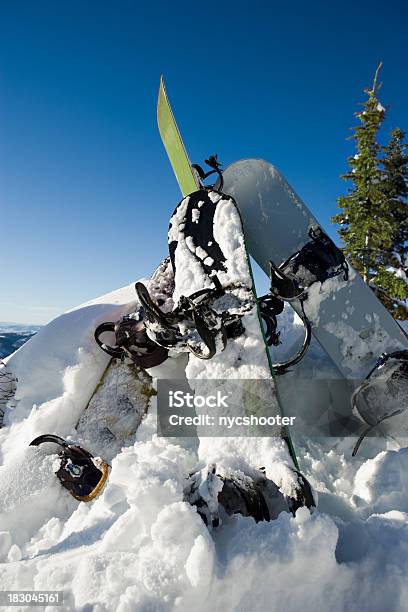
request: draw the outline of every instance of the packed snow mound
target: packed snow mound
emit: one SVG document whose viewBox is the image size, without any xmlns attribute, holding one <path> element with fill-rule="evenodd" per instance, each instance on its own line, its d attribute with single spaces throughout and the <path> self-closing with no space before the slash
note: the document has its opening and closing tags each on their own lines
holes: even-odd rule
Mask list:
<svg viewBox="0 0 408 612">
<path fill-rule="evenodd" d="M 109 361 L 109 357 L 99 349 L 94 340 L 94 331 L 99 323 L 110 320 L 115 321 L 125 314 L 133 311 L 136 306 L 134 286 L 130 285 L 86 303 L 63 314 L 41 329 L 33 338 L 5 360 L 6 366 L 18 380 L 17 391 L 15 397 L 16 407 L 5 415 L 5 424 L 9 426 L 0 431 L 0 461 L 5 465 L 13 457 L 16 446 L 25 448 L 33 438 L 43 433 L 55 433 L 63 437 L 73 434 L 78 419 L 96 387 Z"/>
<path fill-rule="evenodd" d="M 7 410 L 5 426 L 0 433 L 0 580 L 3 590 L 63 590 L 64 610 L 87 611 L 223 611 L 334 611 L 377 612 L 406 611 L 408 560 L 408 450 L 383 441 L 369 440 L 355 460 L 351 458 L 351 440 L 339 441 L 334 448 L 334 440 L 309 441 L 298 449 L 302 469 L 319 494 L 319 507 L 312 515 L 302 507 L 294 517 L 284 512 L 273 522 L 256 524 L 252 518 L 234 517 L 209 533 L 195 509 L 182 500 L 186 476 L 197 468 L 199 460 L 194 443 L 157 437 L 154 395 L 133 440 L 127 442 L 111 460 L 112 471 L 103 493 L 93 503 L 79 503 L 61 486 L 54 474 L 56 456 L 27 446 L 35 436 L 50 432 L 79 441 L 76 425 L 109 361 L 92 340 L 94 329 L 101 321 L 116 320 L 136 307 L 133 285 L 71 310 L 49 324 L 6 361 L 8 366 L 19 379 L 14 409 Z M 289 311 L 284 323 L 296 342 L 299 331 Z M 313 348 L 310 358 L 323 365 L 323 355 Z M 234 451 L 239 465 L 239 446 Z"/>
</svg>

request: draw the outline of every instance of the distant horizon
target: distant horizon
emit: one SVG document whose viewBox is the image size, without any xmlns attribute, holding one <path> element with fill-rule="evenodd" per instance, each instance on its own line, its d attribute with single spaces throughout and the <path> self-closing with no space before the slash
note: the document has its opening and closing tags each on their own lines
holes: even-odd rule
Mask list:
<svg viewBox="0 0 408 612">
<path fill-rule="evenodd" d="M 25 327 L 34 328 L 38 327 L 42 327 L 47 324 L 40 324 L 29 322 L 8 321 L 0 321 L 0 329 L 0 333 L 5 333 L 1 328 L 1 327 L 5 325 L 10 326 Z"/>
</svg>

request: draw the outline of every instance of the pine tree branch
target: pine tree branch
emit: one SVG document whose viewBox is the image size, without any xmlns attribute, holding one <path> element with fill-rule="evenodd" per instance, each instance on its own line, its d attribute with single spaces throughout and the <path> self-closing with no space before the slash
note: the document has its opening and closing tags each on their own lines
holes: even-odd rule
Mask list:
<svg viewBox="0 0 408 612">
<path fill-rule="evenodd" d="M 375 72 L 374 80 L 373 84 L 372 93 L 375 94 L 375 91 L 377 86 L 377 82 L 378 74 L 380 71 L 382 66 L 382 62 L 381 61 L 378 65 L 377 69 Z M 382 84 L 381 82 L 378 88 L 379 90 Z"/>
<path fill-rule="evenodd" d="M 370 281 L 369 286 L 372 290 L 377 291 L 385 296 L 386 298 L 395 303 L 406 308 L 407 306 L 406 302 L 405 302 L 401 300 L 396 297 L 392 296 L 385 290 L 381 287 L 375 284 L 374 282 Z"/>
</svg>

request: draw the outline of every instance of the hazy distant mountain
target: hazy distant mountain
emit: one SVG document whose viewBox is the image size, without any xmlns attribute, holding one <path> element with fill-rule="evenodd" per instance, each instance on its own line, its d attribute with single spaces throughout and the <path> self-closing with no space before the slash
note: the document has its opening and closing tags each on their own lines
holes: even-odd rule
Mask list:
<svg viewBox="0 0 408 612">
<path fill-rule="evenodd" d="M 23 324 L 12 322 L 0 322 L 0 333 L 6 332 L 7 333 L 32 333 L 32 334 L 37 332 L 41 329 L 42 325 L 27 324 Z"/>
<path fill-rule="evenodd" d="M 36 333 L 42 328 L 38 325 L 32 325 L 4 322 L 0 322 L 0 358 L 3 358 L 11 354 L 31 338 Z"/>
</svg>

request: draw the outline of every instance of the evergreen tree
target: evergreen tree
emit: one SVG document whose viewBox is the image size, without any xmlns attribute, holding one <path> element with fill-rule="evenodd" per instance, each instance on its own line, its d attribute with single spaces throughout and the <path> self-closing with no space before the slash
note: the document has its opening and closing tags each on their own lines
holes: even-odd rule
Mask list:
<svg viewBox="0 0 408 612">
<path fill-rule="evenodd" d="M 382 147 L 378 144 L 377 135 L 385 117 L 386 110 L 381 104 L 378 98 L 379 87 L 377 83 L 381 63 L 376 71 L 372 87 L 365 90 L 367 98 L 361 111 L 355 114 L 361 123 L 354 128 L 353 138 L 356 142 L 357 154 L 347 160 L 351 169 L 342 177 L 346 180 L 351 180 L 353 185 L 348 194 L 338 199 L 338 207 L 342 210 L 332 220 L 340 225 L 339 233 L 345 246 L 344 250 L 353 265 L 361 274 L 365 282 L 370 285 L 377 295 L 394 316 L 404 318 L 408 317 L 408 312 L 403 303 L 408 297 L 404 271 L 407 233 L 407 206 L 404 200 L 406 193 L 406 167 L 407 161 L 402 141 L 404 136 L 401 130 L 394 130 L 388 147 Z M 379 159 L 380 152 L 384 152 L 384 160 Z"/>
<path fill-rule="evenodd" d="M 395 229 L 393 235 L 393 245 L 391 251 L 385 253 L 382 262 L 382 267 L 378 269 L 373 281 L 377 294 L 382 294 L 381 298 L 383 302 L 396 318 L 403 319 L 408 318 L 408 310 L 406 304 L 401 303 L 408 299 L 408 206 L 407 202 L 408 190 L 408 156 L 406 152 L 408 145 L 404 142 L 405 134 L 400 128 L 392 129 L 389 144 L 381 148 L 384 155 L 381 161 L 383 172 L 382 188 L 395 222 Z"/>
</svg>

